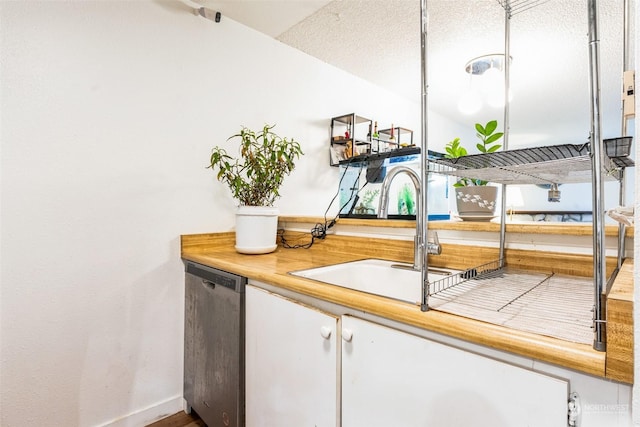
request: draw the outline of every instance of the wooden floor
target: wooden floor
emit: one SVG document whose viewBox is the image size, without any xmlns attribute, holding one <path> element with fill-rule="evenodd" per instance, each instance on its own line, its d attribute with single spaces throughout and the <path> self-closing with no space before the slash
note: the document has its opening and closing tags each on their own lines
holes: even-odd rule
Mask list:
<svg viewBox="0 0 640 427">
<path fill-rule="evenodd" d="M 149 425 L 146 427 L 203 427 L 207 425 L 194 413 L 188 414 L 182 411 L 180 412 Z"/>
</svg>

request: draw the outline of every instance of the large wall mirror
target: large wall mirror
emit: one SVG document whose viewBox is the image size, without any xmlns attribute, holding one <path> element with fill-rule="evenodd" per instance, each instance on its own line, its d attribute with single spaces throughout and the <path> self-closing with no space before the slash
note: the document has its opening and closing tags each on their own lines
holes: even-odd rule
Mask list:
<svg viewBox="0 0 640 427">
<path fill-rule="evenodd" d="M 588 16 L 586 0 L 518 0 L 511 3 L 533 5 L 516 12 L 510 20 L 510 129 L 509 148 L 565 144 L 582 144 L 588 142 L 590 127 Z M 474 124 L 496 119 L 503 128 L 503 108 L 497 100 L 504 99 L 500 90 L 500 76 L 492 72 L 482 76 L 468 74 L 466 64 L 474 58 L 504 52 L 505 21 L 504 0 L 428 0 L 429 149 L 442 151 L 447 142 L 458 136 L 467 147 L 474 147 L 476 142 Z M 342 0 L 330 2 L 315 14 L 278 37 L 281 41 L 380 85 L 386 86 L 411 99 L 420 108 L 420 2 L 416 0 L 360 1 Z M 599 15 L 602 134 L 604 138 L 620 137 L 622 133 L 621 104 L 623 60 L 624 0 L 599 0 Z M 591 211 L 591 183 L 562 185 L 560 202 L 547 202 L 547 189 L 530 185 L 520 191 L 523 200 L 511 201 L 511 207 L 520 211 Z M 605 210 L 618 205 L 618 182 L 605 182 Z M 634 167 L 626 170 L 626 200 L 633 200 Z M 635 39 L 633 16 L 629 16 L 629 44 Z M 633 120 L 629 120 L 627 134 L 634 136 Z M 632 54 L 636 48 L 631 45 L 627 50 Z"/>
<path fill-rule="evenodd" d="M 583 144 L 589 141 L 590 115 L 588 28 L 587 2 L 581 0 L 549 1 L 543 2 L 527 2 L 533 5 L 516 12 L 509 21 L 510 69 L 510 84 L 509 149 L 562 144 Z M 477 143 L 473 124 L 497 119 L 502 127 L 504 98 L 503 81 L 499 69 L 504 57 L 492 55 L 504 53 L 505 11 L 497 0 L 467 1 L 465 7 L 452 7 L 452 2 L 444 0 L 428 1 L 430 24 L 428 55 L 430 109 L 453 120 L 461 128 L 451 130 L 450 139 L 458 136 L 469 149 Z M 622 136 L 622 92 L 624 9 L 621 0 L 599 1 L 600 28 L 600 62 L 602 134 L 605 139 Z M 560 202 L 548 202 L 548 189 L 532 185 L 510 187 L 507 196 L 507 206 L 517 211 L 550 213 L 546 215 L 521 215 L 522 219 L 571 220 L 591 221 L 591 214 L 580 214 L 591 211 L 591 183 L 560 185 Z M 618 206 L 618 181 L 607 181 L 605 185 L 605 210 Z M 442 137 L 437 113 L 432 119 L 434 131 L 429 144 L 437 147 Z M 633 167 L 626 170 L 626 200 L 633 200 Z M 490 67 L 489 72 L 474 74 L 472 64 L 477 67 Z M 633 120 L 627 120 L 627 135 L 634 135 Z"/>
</svg>

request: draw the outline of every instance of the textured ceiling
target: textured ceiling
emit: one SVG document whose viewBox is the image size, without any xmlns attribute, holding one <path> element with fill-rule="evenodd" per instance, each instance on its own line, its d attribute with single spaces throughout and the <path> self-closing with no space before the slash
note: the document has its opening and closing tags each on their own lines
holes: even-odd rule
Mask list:
<svg viewBox="0 0 640 427">
<path fill-rule="evenodd" d="M 420 2 L 403 0 L 372 1 L 368 0 L 342 0 L 332 2 L 309 17 L 278 36 L 278 40 L 297 48 L 326 62 L 385 87 L 390 88 L 414 99 L 419 99 L 420 87 Z"/>
<path fill-rule="evenodd" d="M 228 1 L 198 0 L 198 2 L 215 8 L 233 19 L 271 35 L 284 43 L 417 102 L 420 98 L 420 0 L 413 0 L 257 1 Z M 589 131 L 589 62 L 587 4 L 586 0 L 550 0 L 510 18 L 511 84 L 512 101 L 510 117 L 511 147 L 557 143 L 580 143 L 586 141 Z M 502 109 L 485 105 L 477 114 L 466 116 L 458 110 L 458 102 L 470 88 L 470 76 L 464 70 L 466 62 L 472 58 L 491 53 L 504 52 L 505 11 L 497 0 L 428 0 L 428 52 L 429 108 L 465 125 L 496 118 L 502 119 Z M 619 136 L 621 124 L 622 32 L 623 0 L 599 0 L 600 57 L 604 137 Z M 258 27 L 275 15 L 279 24 L 267 31 Z"/>
<path fill-rule="evenodd" d="M 419 100 L 420 86 L 420 2 L 403 0 L 372 1 L 368 0 L 342 0 L 332 2 L 309 17 L 278 36 L 278 40 L 297 48 L 326 62 L 385 87 L 390 88 L 406 96 Z"/>
<path fill-rule="evenodd" d="M 216 11 L 220 11 L 223 15 L 272 37 L 276 37 L 285 31 L 311 15 L 331 1 L 328 0 L 179 0 L 193 7 L 203 6 Z"/>
</svg>

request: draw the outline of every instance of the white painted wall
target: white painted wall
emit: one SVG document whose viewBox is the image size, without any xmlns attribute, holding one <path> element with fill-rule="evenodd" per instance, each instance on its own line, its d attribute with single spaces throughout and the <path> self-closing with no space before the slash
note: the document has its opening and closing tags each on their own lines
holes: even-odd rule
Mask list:
<svg viewBox="0 0 640 427">
<path fill-rule="evenodd" d="M 328 141 L 330 117 L 352 112 L 419 130 L 420 108 L 224 17 L 219 24 L 194 15 L 178 1 L 102 1 L 0 2 L 2 144 L 1 149 L 1 363 L 1 426 L 137 426 L 182 408 L 183 267 L 179 257 L 179 234 L 231 230 L 235 205 L 228 192 L 205 167 L 212 145 L 221 144 L 242 125 L 261 127 L 265 122 L 276 123 L 278 132 L 300 140 L 306 154 L 282 190 L 281 211 L 286 214 L 321 215 L 337 189 L 338 169 L 328 167 Z"/>
</svg>

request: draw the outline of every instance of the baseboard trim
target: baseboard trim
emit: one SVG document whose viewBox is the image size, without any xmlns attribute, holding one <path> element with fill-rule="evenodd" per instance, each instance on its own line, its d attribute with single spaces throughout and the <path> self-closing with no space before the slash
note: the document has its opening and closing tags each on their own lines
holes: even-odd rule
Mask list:
<svg viewBox="0 0 640 427">
<path fill-rule="evenodd" d="M 183 400 L 182 396 L 178 396 L 159 403 L 137 411 L 118 419 L 100 425 L 100 427 L 143 427 L 183 410 Z"/>
</svg>

